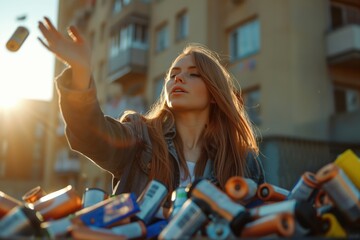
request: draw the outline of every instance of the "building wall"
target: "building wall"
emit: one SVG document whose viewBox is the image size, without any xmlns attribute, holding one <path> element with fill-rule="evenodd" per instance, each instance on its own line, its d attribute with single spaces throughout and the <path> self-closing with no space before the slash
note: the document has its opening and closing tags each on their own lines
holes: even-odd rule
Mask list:
<svg viewBox="0 0 360 240">
<path fill-rule="evenodd" d="M 118 95 L 137 85 L 142 86 L 137 93 L 144 96 L 148 107 L 157 99 L 156 84 L 161 81 L 176 55 L 191 41 L 206 45 L 219 53 L 238 82 L 239 87 L 245 95 L 255 89 L 259 90 L 260 121 L 257 125 L 262 142 L 262 152 L 271 181 L 280 184 L 279 176 L 281 168 L 272 169 L 272 166 L 285 166 L 282 161 L 292 161 L 286 158 L 298 159 L 295 156 L 311 159 L 308 155 L 318 156 L 319 164 L 312 167 L 313 171 L 326 161 L 332 161 L 329 156 L 333 157 L 347 146 L 343 145 L 332 151 L 330 155 L 325 152 L 330 148 L 326 141 L 359 141 L 356 137 L 352 137 L 350 127 L 345 127 L 346 131 L 337 125 L 334 120 L 334 85 L 333 78 L 329 73 L 326 43 L 326 34 L 331 30 L 330 3 L 337 0 L 298 1 L 294 0 L 228 0 L 224 1 L 208 0 L 165 0 L 149 1 L 149 8 L 139 0 L 133 0 L 134 5 L 124 7 L 118 15 L 112 15 L 113 1 L 97 1 L 89 10 L 90 14 L 84 28 L 86 36 L 93 44 L 93 62 L 94 76 L 98 89 L 98 96 L 103 109 L 114 94 L 111 89 L 116 85 L 121 84 Z M 148 16 L 148 39 L 147 68 L 145 73 L 131 74 L 111 82 L 107 73 L 109 62 L 108 54 L 111 29 L 132 14 L 144 16 Z M 234 61 L 230 60 L 230 35 L 234 30 L 254 19 L 258 19 L 260 26 L 260 47 L 258 52 Z M 110 182 L 109 175 L 84 158 L 81 161 L 81 169 L 77 176 L 77 183 L 80 188 L 95 184 L 100 179 L 102 187 Z M 64 29 L 79 13 L 73 5 L 63 5 L 59 10 L 59 28 Z M 181 40 L 176 40 L 176 20 L 178 15 L 185 11 L 189 17 L 188 36 Z M 156 32 L 164 25 L 168 26 L 169 46 L 161 52 L 156 52 Z M 305 147 L 301 147 L 302 141 L 321 141 L 321 151 L 314 152 L 310 151 L 313 142 L 308 142 Z M 337 71 L 336 74 L 350 72 L 352 77 L 359 73 L 354 69 Z M 345 122 L 355 122 L 349 114 L 342 118 Z M 81 13 L 88 3 L 84 2 L 77 6 Z M 291 180 L 287 179 L 287 186 L 295 180 L 299 173 L 298 171 Z M 284 148 L 293 149 L 293 154 L 284 154 Z M 105 37 L 100 41 L 102 31 Z M 58 65 L 57 71 L 62 68 Z M 295 139 L 301 139 L 300 143 Z"/>
</svg>

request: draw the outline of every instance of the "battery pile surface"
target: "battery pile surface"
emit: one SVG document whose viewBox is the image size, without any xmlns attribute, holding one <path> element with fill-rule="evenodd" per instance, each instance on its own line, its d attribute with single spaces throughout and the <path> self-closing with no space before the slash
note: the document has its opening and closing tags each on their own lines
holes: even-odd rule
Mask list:
<svg viewBox="0 0 360 240">
<path fill-rule="evenodd" d="M 71 185 L 57 191 L 47 194 L 39 185 L 25 193 L 21 201 L 0 191 L 0 239 L 12 237 L 32 237 L 43 239 L 173 239 L 195 238 L 218 239 L 251 238 L 268 237 L 272 238 L 305 237 L 344 238 L 360 238 L 360 160 L 353 151 L 347 150 L 330 163 L 324 166 L 315 173 L 305 172 L 290 190 L 268 183 L 258 185 L 251 179 L 235 176 L 227 180 L 224 190 L 205 179 L 197 179 L 185 188 L 180 187 L 172 192 L 170 208 L 166 208 L 164 203 L 169 195 L 167 188 L 160 182 L 151 180 L 140 196 L 129 193 L 111 196 L 101 189 L 87 188 L 81 198 Z"/>
</svg>

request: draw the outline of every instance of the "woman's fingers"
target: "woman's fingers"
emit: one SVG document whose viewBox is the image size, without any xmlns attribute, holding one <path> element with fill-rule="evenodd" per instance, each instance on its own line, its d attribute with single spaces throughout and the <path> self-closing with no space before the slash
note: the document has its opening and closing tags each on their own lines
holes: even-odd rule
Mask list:
<svg viewBox="0 0 360 240">
<path fill-rule="evenodd" d="M 51 50 L 47 44 L 39 37 L 37 39 L 39 40 L 42 45 L 50 51 L 51 51 Z"/>
<path fill-rule="evenodd" d="M 61 37 L 61 35 L 54 26 L 51 21 L 48 17 L 44 17 L 45 22 L 48 27 L 48 28 L 53 34 L 59 36 L 57 37 Z"/>
<path fill-rule="evenodd" d="M 84 39 L 77 28 L 73 26 L 70 26 L 68 29 L 68 33 L 70 37 L 71 37 L 73 41 L 80 43 L 83 43 L 84 41 Z"/>
</svg>

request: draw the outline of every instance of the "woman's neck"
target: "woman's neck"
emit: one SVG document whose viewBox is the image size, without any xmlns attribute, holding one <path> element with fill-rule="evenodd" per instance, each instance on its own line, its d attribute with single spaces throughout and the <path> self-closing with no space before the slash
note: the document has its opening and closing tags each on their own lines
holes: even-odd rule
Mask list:
<svg viewBox="0 0 360 240">
<path fill-rule="evenodd" d="M 185 150 L 190 150 L 195 149 L 201 147 L 201 136 L 204 129 L 208 121 L 208 116 L 206 115 L 192 114 L 182 114 L 181 116 L 177 115 L 175 118 L 177 133 L 181 137 L 184 149 Z"/>
</svg>

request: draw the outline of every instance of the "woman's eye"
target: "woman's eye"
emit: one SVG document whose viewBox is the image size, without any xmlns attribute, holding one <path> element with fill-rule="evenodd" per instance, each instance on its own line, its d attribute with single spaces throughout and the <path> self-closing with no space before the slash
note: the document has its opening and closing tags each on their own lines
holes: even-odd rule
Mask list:
<svg viewBox="0 0 360 240">
<path fill-rule="evenodd" d="M 191 74 L 190 75 L 190 76 L 195 77 L 202 77 L 200 76 L 202 75 L 193 73 Z"/>
</svg>

